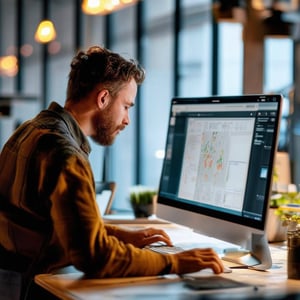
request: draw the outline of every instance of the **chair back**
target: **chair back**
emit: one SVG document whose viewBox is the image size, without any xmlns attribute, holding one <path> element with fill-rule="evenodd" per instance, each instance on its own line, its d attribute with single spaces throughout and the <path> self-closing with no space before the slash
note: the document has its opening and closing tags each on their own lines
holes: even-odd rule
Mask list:
<svg viewBox="0 0 300 300">
<path fill-rule="evenodd" d="M 101 214 L 102 216 L 104 215 L 111 214 L 111 209 L 115 194 L 116 188 L 116 183 L 114 182 L 106 182 L 98 181 L 100 182 L 96 182 L 96 187 L 95 185 L 96 193 L 96 200 L 100 209 Z"/>
</svg>

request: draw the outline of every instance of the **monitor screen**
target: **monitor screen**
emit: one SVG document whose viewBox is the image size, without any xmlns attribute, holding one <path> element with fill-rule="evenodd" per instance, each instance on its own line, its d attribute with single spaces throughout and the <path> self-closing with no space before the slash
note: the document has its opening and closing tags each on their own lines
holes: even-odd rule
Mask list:
<svg viewBox="0 0 300 300">
<path fill-rule="evenodd" d="M 276 151 L 281 109 L 281 95 L 245 95 L 241 96 L 217 96 L 197 98 L 172 98 L 164 160 L 160 182 L 158 198 L 158 216 L 185 225 L 192 226 L 196 231 L 238 244 L 246 242 L 252 232 L 263 232 L 265 227 L 271 189 L 273 164 Z"/>
</svg>

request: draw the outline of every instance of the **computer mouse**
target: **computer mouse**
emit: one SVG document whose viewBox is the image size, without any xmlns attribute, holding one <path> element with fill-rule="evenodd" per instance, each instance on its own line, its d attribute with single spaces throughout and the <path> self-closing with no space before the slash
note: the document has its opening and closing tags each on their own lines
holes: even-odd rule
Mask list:
<svg viewBox="0 0 300 300">
<path fill-rule="evenodd" d="M 225 266 L 224 267 L 223 273 L 231 273 L 232 271 L 233 270 L 229 267 Z"/>
</svg>

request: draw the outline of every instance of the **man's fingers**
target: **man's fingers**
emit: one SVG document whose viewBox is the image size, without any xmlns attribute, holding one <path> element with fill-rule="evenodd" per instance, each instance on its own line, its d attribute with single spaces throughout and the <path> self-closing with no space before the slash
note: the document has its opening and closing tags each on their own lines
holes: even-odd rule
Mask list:
<svg viewBox="0 0 300 300">
<path fill-rule="evenodd" d="M 141 240 L 140 241 L 138 246 L 142 248 L 143 247 L 156 243 L 161 242 L 167 245 L 168 246 L 172 246 L 172 244 L 169 239 L 167 239 L 164 237 L 156 235 L 153 236 L 147 237 L 146 237 Z"/>
<path fill-rule="evenodd" d="M 224 271 L 224 267 L 222 261 L 214 250 L 209 248 L 210 249 L 194 249 L 181 252 L 176 255 L 178 262 L 178 270 L 177 272 L 181 274 L 185 273 L 189 273 L 199 271 L 208 268 L 212 269 L 214 273 L 218 274 Z"/>
<path fill-rule="evenodd" d="M 151 235 L 151 236 L 155 235 L 159 235 L 163 236 L 168 239 L 170 240 L 170 238 L 168 234 L 163 230 L 154 228 L 147 228 L 145 232 L 147 234 Z"/>
<path fill-rule="evenodd" d="M 205 269 L 208 268 L 212 269 L 214 273 L 218 274 L 222 273 L 224 269 L 223 266 L 216 262 L 216 261 L 211 260 L 209 261 L 201 261 L 200 263 L 201 269 Z"/>
</svg>

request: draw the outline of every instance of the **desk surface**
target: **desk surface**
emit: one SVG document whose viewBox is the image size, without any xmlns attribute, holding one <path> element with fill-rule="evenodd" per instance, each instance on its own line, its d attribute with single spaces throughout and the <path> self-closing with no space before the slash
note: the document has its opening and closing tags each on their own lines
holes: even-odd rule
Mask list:
<svg viewBox="0 0 300 300">
<path fill-rule="evenodd" d="M 40 274 L 35 277 L 35 282 L 42 287 L 59 298 L 67 300 L 82 299 L 86 300 L 101 299 L 166 299 L 179 300 L 186 299 L 200 299 L 200 295 L 205 294 L 208 298 L 204 299 L 287 299 L 285 295 L 290 295 L 299 294 L 299 296 L 290 296 L 289 300 L 294 299 L 300 299 L 300 280 L 293 280 L 287 279 L 286 264 L 287 251 L 285 244 L 279 245 L 270 245 L 273 264 L 272 268 L 266 271 L 258 271 L 247 269 L 233 269 L 233 272 L 219 275 L 239 281 L 252 284 L 248 287 L 229 289 L 220 289 L 196 291 L 189 288 L 185 285 L 181 278 L 176 275 L 130 278 L 102 279 L 86 279 L 81 272 L 65 274 Z M 204 270 L 197 273 L 192 274 L 196 276 L 215 276 L 210 270 Z M 224 262 L 225 265 L 232 266 L 230 263 Z"/>
</svg>

